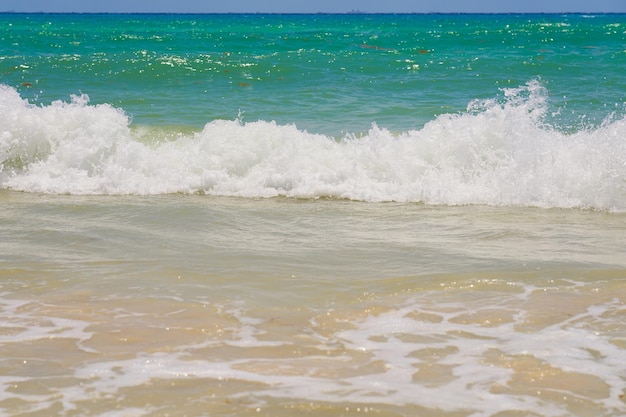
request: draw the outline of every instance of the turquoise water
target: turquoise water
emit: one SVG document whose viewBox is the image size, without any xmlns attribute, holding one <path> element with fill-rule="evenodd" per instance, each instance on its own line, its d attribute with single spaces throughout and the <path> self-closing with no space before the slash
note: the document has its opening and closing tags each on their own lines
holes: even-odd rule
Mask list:
<svg viewBox="0 0 626 417">
<path fill-rule="evenodd" d="M 314 416 L 447 417 L 592 416 L 615 417 L 626 413 L 626 15 L 86 15 L 0 14 L 0 414 L 14 417 Z"/>
<path fill-rule="evenodd" d="M 137 124 L 179 125 L 200 128 L 212 119 L 235 119 L 241 111 L 246 121 L 274 120 L 316 133 L 338 134 L 364 132 L 374 122 L 393 131 L 416 129 L 440 114 L 463 112 L 471 100 L 499 97 L 499 89 L 520 86 L 537 79 L 549 90 L 549 113 L 560 112 L 552 121 L 558 128 L 568 129 L 591 123 L 601 123 L 612 111 L 623 117 L 626 87 L 622 71 L 626 64 L 624 15 L 181 15 L 0 15 L 2 56 L 0 61 L 1 83 L 18 88 L 23 97 L 37 104 L 48 104 L 54 100 L 67 100 L 70 94 L 88 93 L 93 104 L 108 103 L 127 112 Z"/>
</svg>

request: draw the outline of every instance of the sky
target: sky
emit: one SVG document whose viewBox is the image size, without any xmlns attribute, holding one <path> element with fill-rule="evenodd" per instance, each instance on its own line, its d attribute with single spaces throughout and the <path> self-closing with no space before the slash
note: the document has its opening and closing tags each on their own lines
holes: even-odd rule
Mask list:
<svg viewBox="0 0 626 417">
<path fill-rule="evenodd" d="M 0 0 L 0 11 L 29 12 L 126 13 L 255 13 L 342 13 L 355 10 L 372 13 L 427 13 L 431 12 L 444 13 L 513 13 L 606 12 L 626 13 L 626 0 L 88 0 Z"/>
</svg>

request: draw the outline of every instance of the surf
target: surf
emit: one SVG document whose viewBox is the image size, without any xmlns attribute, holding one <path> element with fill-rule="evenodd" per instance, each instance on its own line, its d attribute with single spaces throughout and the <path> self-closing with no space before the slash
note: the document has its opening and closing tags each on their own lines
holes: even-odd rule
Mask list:
<svg viewBox="0 0 626 417">
<path fill-rule="evenodd" d="M 609 115 L 601 125 L 583 127 L 572 132 L 563 131 L 547 121 L 549 92 L 537 79 L 516 88 L 502 89 L 494 98 L 471 101 L 464 112 L 438 115 L 421 127 L 401 132 L 394 132 L 373 122 L 369 131 L 350 133 L 337 137 L 301 130 L 294 124 L 280 124 L 267 120 L 245 121 L 241 116 L 231 120 L 211 120 L 200 130 L 133 125 L 131 115 L 109 104 L 92 104 L 85 93 L 46 105 L 33 105 L 10 86 L 0 86 L 0 188 L 35 193 L 94 195 L 150 195 L 180 193 L 246 197 L 334 198 L 373 202 L 408 202 L 443 205 L 481 204 L 499 206 L 525 206 L 594 209 L 618 212 L 626 211 L 626 119 Z"/>
</svg>

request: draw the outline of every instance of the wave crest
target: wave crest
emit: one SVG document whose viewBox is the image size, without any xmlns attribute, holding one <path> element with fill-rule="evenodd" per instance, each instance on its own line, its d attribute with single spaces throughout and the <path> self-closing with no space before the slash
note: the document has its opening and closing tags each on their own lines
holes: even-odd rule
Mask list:
<svg viewBox="0 0 626 417">
<path fill-rule="evenodd" d="M 304 198 L 332 197 L 376 202 L 393 201 L 456 205 L 469 204 L 590 208 L 626 212 L 626 119 L 607 120 L 603 125 L 566 134 L 544 122 L 548 93 L 538 81 L 532 81 L 518 88 L 503 90 L 503 99 L 473 100 L 465 113 L 440 115 L 421 128 L 397 134 L 373 124 L 368 132 L 339 139 L 300 130 L 294 125 L 281 125 L 266 121 L 249 122 L 220 120 L 210 121 L 200 132 L 174 133 L 161 129 L 131 128 L 130 118 L 121 110 L 108 105 L 90 105 L 86 95 L 72 97 L 70 102 L 55 102 L 48 106 L 35 106 L 22 99 L 14 89 L 4 86 L 0 88 L 0 187 L 30 192 L 85 194 L 132 194 L 195 193 L 249 197 L 267 197 L 282 196 Z"/>
</svg>

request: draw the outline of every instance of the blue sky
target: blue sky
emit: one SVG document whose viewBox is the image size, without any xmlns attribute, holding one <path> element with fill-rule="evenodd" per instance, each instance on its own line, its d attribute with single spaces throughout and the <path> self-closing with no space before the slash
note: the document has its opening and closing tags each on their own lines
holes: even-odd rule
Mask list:
<svg viewBox="0 0 626 417">
<path fill-rule="evenodd" d="M 505 13 L 512 12 L 626 12 L 626 0 L 305 0 L 132 0 L 0 0 L 0 11 L 33 12 L 126 12 L 215 13 L 259 12 L 282 13 L 314 13 L 318 12 L 339 13 L 355 10 L 370 12 L 398 12 L 402 13 L 455 12 Z"/>
</svg>

